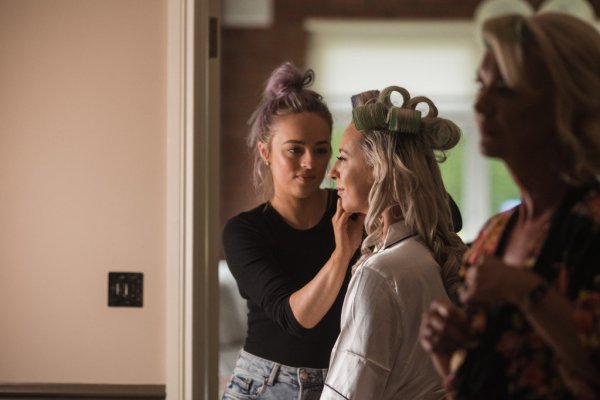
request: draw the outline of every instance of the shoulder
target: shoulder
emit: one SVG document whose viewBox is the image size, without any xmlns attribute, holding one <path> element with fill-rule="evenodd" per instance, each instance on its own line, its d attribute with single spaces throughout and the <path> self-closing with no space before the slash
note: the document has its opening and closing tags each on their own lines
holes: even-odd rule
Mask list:
<svg viewBox="0 0 600 400">
<path fill-rule="evenodd" d="M 465 259 L 469 264 L 473 264 L 479 256 L 484 254 L 489 255 L 493 254 L 512 215 L 515 213 L 516 207 L 506 211 L 496 214 L 489 218 L 483 226 L 465 254 Z"/>
<path fill-rule="evenodd" d="M 228 220 L 223 229 L 223 236 L 225 239 L 229 237 L 235 236 L 240 233 L 251 232 L 256 232 L 263 231 L 266 226 L 266 213 L 268 213 L 268 209 L 264 203 L 255 208 L 241 213 Z"/>
<path fill-rule="evenodd" d="M 419 315 L 430 304 L 433 299 L 447 297 L 441 275 L 441 270 L 428 248 L 415 238 L 410 238 L 368 258 L 355 272 L 349 293 L 353 294 L 353 300 L 355 308 L 380 308 L 382 304 L 394 305 L 394 309 L 402 315 L 402 320 L 410 319 L 415 315 Z"/>
<path fill-rule="evenodd" d="M 372 285 L 376 284 L 389 290 L 395 295 L 412 291 L 436 291 L 442 288 L 440 267 L 433 257 L 429 249 L 414 236 L 380 252 L 367 259 L 360 270 L 364 274 L 371 277 Z"/>
<path fill-rule="evenodd" d="M 438 271 L 439 266 L 433 257 L 430 251 L 415 235 L 375 254 L 365 262 L 365 267 L 382 276 L 387 279 L 398 279 L 407 275 L 412 275 L 416 272 L 418 274 L 428 270 Z"/>
</svg>

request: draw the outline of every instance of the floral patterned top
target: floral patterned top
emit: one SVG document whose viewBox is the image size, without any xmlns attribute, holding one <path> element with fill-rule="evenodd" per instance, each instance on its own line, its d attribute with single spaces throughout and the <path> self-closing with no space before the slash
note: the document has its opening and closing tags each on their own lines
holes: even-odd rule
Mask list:
<svg viewBox="0 0 600 400">
<path fill-rule="evenodd" d="M 600 399 L 600 390 L 574 377 L 554 352 L 533 329 L 520 309 L 513 305 L 503 304 L 490 309 L 474 311 L 475 321 L 482 331 L 479 346 L 466 352 L 448 387 L 457 399 Z M 597 183 L 570 191 L 553 217 L 546 237 L 532 256 L 531 268 L 548 282 L 551 287 L 570 300 L 574 305 L 573 319 L 579 333 L 579 339 L 596 367 L 600 370 L 600 185 Z M 466 268 L 481 255 L 501 256 L 520 208 L 520 206 L 493 217 L 488 221 L 466 255 Z"/>
</svg>

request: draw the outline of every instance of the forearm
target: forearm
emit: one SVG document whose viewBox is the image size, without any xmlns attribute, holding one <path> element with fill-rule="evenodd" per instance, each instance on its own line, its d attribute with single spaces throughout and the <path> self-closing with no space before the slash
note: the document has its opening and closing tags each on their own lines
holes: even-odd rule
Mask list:
<svg viewBox="0 0 600 400">
<path fill-rule="evenodd" d="M 295 318 L 304 328 L 310 329 L 317 325 L 330 309 L 335 301 L 342 287 L 347 270 L 351 258 L 335 251 L 327 262 L 310 282 L 290 296 L 289 303 Z"/>
</svg>

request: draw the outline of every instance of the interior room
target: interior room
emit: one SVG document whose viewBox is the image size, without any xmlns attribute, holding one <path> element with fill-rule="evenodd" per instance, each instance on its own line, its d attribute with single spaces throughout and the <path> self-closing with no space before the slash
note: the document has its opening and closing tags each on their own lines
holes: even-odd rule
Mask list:
<svg viewBox="0 0 600 400">
<path fill-rule="evenodd" d="M 463 214 L 462 240 L 472 241 L 482 223 L 492 213 L 514 204 L 518 192 L 502 164 L 479 156 L 472 106 L 475 90 L 474 70 L 483 49 L 476 34 L 476 12 L 485 0 L 23 0 L 0 0 L 0 239 L 0 398 L 181 399 L 216 399 L 223 390 L 245 336 L 245 304 L 223 258 L 221 235 L 223 224 L 233 216 L 260 203 L 252 187 L 251 162 L 246 144 L 247 124 L 269 73 L 285 60 L 316 72 L 315 90 L 322 92 L 334 116 L 333 147 L 350 118 L 349 96 L 362 90 L 395 84 L 432 95 L 441 112 L 459 123 L 464 136 L 442 169 L 444 181 Z M 600 0 L 512 0 L 537 10 L 551 3 L 567 8 L 583 2 L 588 8 L 578 9 L 599 28 Z M 135 280 L 110 284 L 109 273 L 135 273 Z M 109 305 L 110 293 L 125 296 L 124 304 Z M 129 302 L 135 288 L 138 303 Z M 334 183 L 326 179 L 321 185 L 332 188 Z"/>
</svg>

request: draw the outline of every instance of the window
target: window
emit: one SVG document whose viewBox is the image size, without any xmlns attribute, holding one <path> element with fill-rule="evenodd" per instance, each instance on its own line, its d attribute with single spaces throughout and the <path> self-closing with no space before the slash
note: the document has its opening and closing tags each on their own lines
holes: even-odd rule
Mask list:
<svg viewBox="0 0 600 400">
<path fill-rule="evenodd" d="M 311 19 L 306 22 L 305 27 L 309 34 L 307 65 L 316 71 L 315 90 L 323 94 L 334 116 L 333 154 L 337 156 L 337 147 L 340 135 L 350 121 L 351 111 L 350 96 L 368 89 L 381 89 L 392 84 L 404 87 L 413 95 L 425 95 L 434 101 L 442 117 L 453 120 L 463 130 L 463 136 L 459 145 L 447 153 L 448 159 L 440 165 L 447 189 L 459 205 L 463 215 L 463 229 L 460 233 L 465 241 L 473 240 L 481 226 L 490 215 L 518 199 L 518 192 L 503 164 L 496 160 L 487 160 L 480 155 L 478 147 L 478 134 L 472 107 L 476 91 L 475 72 L 482 50 L 476 42 L 473 22 L 358 21 Z M 334 186 L 333 182 L 323 184 Z"/>
</svg>

